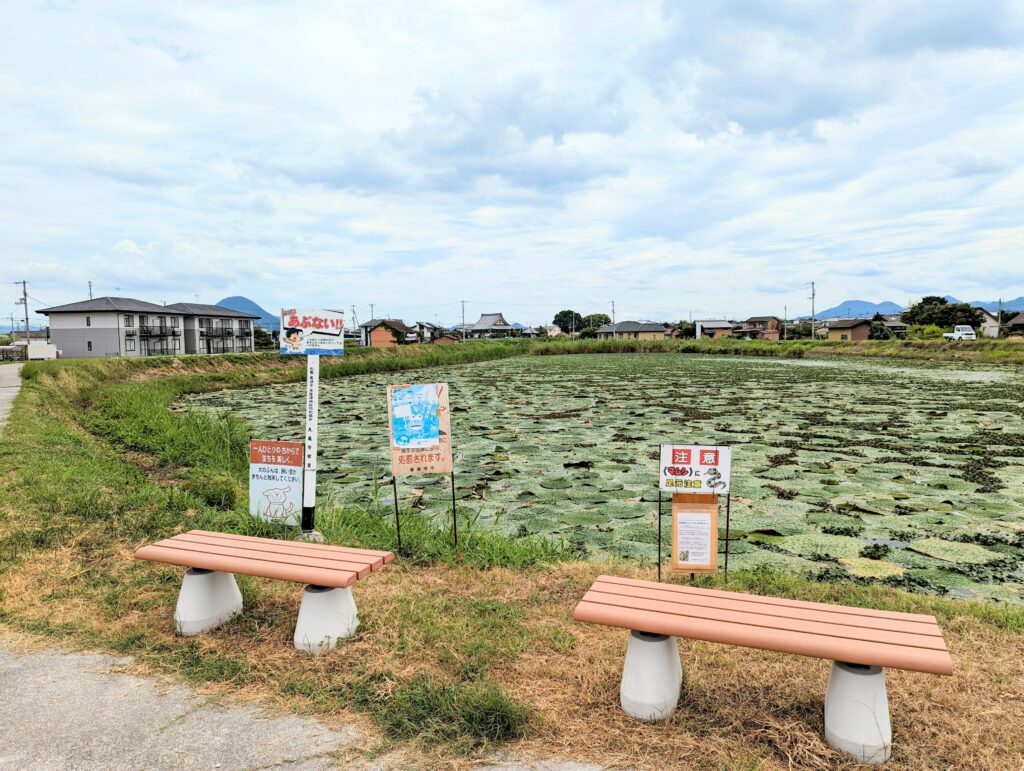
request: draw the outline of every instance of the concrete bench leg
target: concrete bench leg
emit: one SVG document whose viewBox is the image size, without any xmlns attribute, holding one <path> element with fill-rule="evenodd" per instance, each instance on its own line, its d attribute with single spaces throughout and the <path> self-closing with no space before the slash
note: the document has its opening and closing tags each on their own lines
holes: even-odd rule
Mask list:
<svg viewBox="0 0 1024 771">
<path fill-rule="evenodd" d="M 233 574 L 194 568 L 189 568 L 185 572 L 177 604 L 174 618 L 176 631 L 185 636 L 195 635 L 221 624 L 241 613 L 243 606 L 243 600 Z"/>
<path fill-rule="evenodd" d="M 334 648 L 339 640 L 352 636 L 358 627 L 358 619 L 356 607 L 351 589 L 308 585 L 304 591 L 294 635 L 294 643 L 297 650 L 318 654 Z"/>
<path fill-rule="evenodd" d="M 891 755 L 892 735 L 884 671 L 881 667 L 852 664 L 836 661 L 832 666 L 824 707 L 825 738 L 832 748 L 850 754 L 862 763 L 884 763 Z"/>
<path fill-rule="evenodd" d="M 674 712 L 679 699 L 682 682 L 682 672 L 677 640 L 673 637 L 634 630 L 630 632 L 620 690 L 620 703 L 625 712 L 635 718 L 647 721 L 667 720 Z"/>
</svg>

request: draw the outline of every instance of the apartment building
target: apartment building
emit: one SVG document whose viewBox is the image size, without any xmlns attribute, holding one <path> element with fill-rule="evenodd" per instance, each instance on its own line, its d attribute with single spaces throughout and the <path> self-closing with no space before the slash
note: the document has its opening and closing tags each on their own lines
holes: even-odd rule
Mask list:
<svg viewBox="0 0 1024 771">
<path fill-rule="evenodd" d="M 206 354 L 240 352 L 253 352 L 254 345 L 253 321 L 260 317 L 219 306 L 194 303 L 176 303 L 166 307 L 181 312 L 184 317 L 184 343 L 185 353 L 194 354 Z"/>
<path fill-rule="evenodd" d="M 252 322 L 257 317 L 217 306 L 191 304 L 159 305 L 129 298 L 104 297 L 38 310 L 48 317 L 51 341 L 64 358 L 79 358 L 113 356 L 179 355 L 185 353 L 218 353 L 230 351 L 252 351 L 254 346 Z M 188 328 L 195 332 L 191 346 L 185 338 Z M 208 337 L 201 331 L 208 329 L 214 333 Z"/>
</svg>

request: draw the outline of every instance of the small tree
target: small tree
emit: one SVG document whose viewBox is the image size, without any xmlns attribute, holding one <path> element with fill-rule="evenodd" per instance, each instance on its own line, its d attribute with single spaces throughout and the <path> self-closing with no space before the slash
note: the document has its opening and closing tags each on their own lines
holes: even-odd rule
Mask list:
<svg viewBox="0 0 1024 771">
<path fill-rule="evenodd" d="M 607 314 L 601 313 L 594 313 L 583 317 L 582 322 L 585 329 L 590 327 L 597 328 L 611 323 L 611 318 Z"/>
<path fill-rule="evenodd" d="M 696 336 L 696 324 L 693 322 L 687 322 L 681 321 L 672 326 L 677 337 L 685 339 L 694 339 Z"/>
<path fill-rule="evenodd" d="M 883 321 L 876 319 L 872 321 L 868 335 L 868 339 L 875 340 L 885 340 L 890 339 L 894 336 L 890 329 L 885 325 Z"/>
<path fill-rule="evenodd" d="M 256 350 L 269 350 L 277 348 L 278 345 L 271 333 L 264 329 L 258 326 L 253 328 L 254 344 Z"/>
<path fill-rule="evenodd" d="M 559 327 L 563 333 L 569 334 L 573 332 L 580 332 L 584 327 L 583 318 L 578 312 L 571 310 L 563 310 L 554 315 L 553 324 Z"/>
<path fill-rule="evenodd" d="M 579 337 L 582 339 L 591 339 L 597 337 L 597 327 L 593 326 L 588 326 L 579 332 Z"/>
</svg>

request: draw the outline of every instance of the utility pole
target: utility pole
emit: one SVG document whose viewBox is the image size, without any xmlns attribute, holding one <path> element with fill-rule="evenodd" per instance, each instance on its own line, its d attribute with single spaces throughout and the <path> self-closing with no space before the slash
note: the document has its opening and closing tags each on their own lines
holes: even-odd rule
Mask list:
<svg viewBox="0 0 1024 771">
<path fill-rule="evenodd" d="M 90 300 L 94 299 L 93 298 L 93 293 L 92 282 L 91 279 L 88 283 Z"/>
<path fill-rule="evenodd" d="M 466 335 L 465 312 L 465 305 L 466 301 L 462 299 L 461 304 L 462 311 L 461 314 L 462 321 L 461 326 L 463 343 L 466 339 Z"/>
<path fill-rule="evenodd" d="M 612 319 L 612 325 L 614 328 L 614 326 L 616 322 L 616 317 L 615 300 L 611 301 Z"/>
<path fill-rule="evenodd" d="M 23 294 L 22 303 L 25 309 L 25 319 L 26 341 L 27 343 L 30 339 L 29 310 L 27 300 L 27 281 L 21 281 L 23 289 Z"/>
<path fill-rule="evenodd" d="M 815 301 L 816 295 L 815 286 L 815 282 L 810 282 L 811 293 L 810 298 L 812 305 L 811 332 L 811 339 L 816 340 L 815 328 L 816 324 Z"/>
<path fill-rule="evenodd" d="M 371 321 L 375 318 L 374 313 L 374 307 L 375 307 L 373 303 L 370 303 L 370 313 Z"/>
<path fill-rule="evenodd" d="M 788 313 L 788 306 L 784 305 L 783 331 L 783 340 L 786 340 L 787 335 Z"/>
<path fill-rule="evenodd" d="M 1002 331 L 1003 317 L 1003 300 L 1001 297 L 999 300 L 997 320 L 997 332 L 996 337 L 998 338 Z"/>
</svg>

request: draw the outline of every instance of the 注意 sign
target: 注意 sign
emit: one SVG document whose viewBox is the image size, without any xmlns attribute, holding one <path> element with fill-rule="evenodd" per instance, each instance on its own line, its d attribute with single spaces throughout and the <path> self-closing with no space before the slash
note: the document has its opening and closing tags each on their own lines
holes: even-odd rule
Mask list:
<svg viewBox="0 0 1024 771">
<path fill-rule="evenodd" d="M 426 473 L 447 473 L 453 471 L 448 386 L 445 382 L 436 384 L 396 385 L 388 386 L 388 409 L 392 470 L 395 477 L 411 474 Z"/>
<path fill-rule="evenodd" d="M 250 512 L 253 516 L 278 524 L 298 525 L 302 502 L 303 478 L 303 443 L 262 440 L 250 440 Z"/>
<path fill-rule="evenodd" d="M 660 489 L 675 493 L 686 492 L 724 495 L 730 492 L 731 460 L 731 448 L 726 446 L 680 445 L 668 445 L 662 444 L 660 456 Z"/>
<path fill-rule="evenodd" d="M 315 354 L 339 356 L 344 355 L 344 314 L 339 311 L 298 309 L 282 309 L 281 314 L 280 345 L 280 354 L 305 355 Z"/>
</svg>

